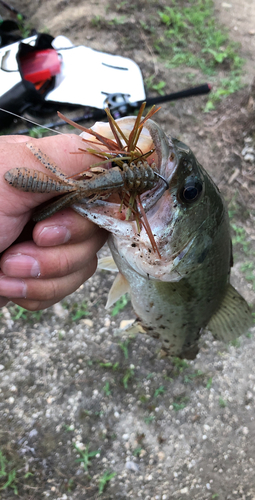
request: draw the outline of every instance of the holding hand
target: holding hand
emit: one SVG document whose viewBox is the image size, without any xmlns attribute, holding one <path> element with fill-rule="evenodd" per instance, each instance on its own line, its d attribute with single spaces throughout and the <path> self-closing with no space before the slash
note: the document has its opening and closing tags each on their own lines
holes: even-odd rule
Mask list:
<svg viewBox="0 0 255 500">
<path fill-rule="evenodd" d="M 63 210 L 46 219 L 35 224 L 32 234 L 32 239 L 25 236 L 26 225 L 31 218 L 33 209 L 53 197 L 55 193 L 44 194 L 23 192 L 13 188 L 4 180 L 4 173 L 14 167 L 22 167 L 45 171 L 44 167 L 36 159 L 26 146 L 25 142 L 31 142 L 45 153 L 68 175 L 82 171 L 92 163 L 90 155 L 84 154 L 68 154 L 72 152 L 76 152 L 81 145 L 81 139 L 75 135 L 59 135 L 36 140 L 21 136 L 0 136 L 0 252 L 3 252 L 0 261 L 0 307 L 6 304 L 9 300 L 29 310 L 37 310 L 49 307 L 74 291 L 95 272 L 97 264 L 96 254 L 106 241 L 107 233 L 76 213 L 70 208 Z M 19 237 L 18 243 L 14 242 Z"/>
</svg>

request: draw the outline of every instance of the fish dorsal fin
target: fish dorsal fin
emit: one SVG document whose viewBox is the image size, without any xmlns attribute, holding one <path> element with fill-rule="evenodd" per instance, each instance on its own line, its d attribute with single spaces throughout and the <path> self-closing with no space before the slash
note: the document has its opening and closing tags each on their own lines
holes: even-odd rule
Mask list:
<svg viewBox="0 0 255 500">
<path fill-rule="evenodd" d="M 116 272 L 118 272 L 118 269 L 112 256 L 108 256 L 106 257 L 100 258 L 98 261 L 98 268 L 101 269 Z"/>
<path fill-rule="evenodd" d="M 226 293 L 219 309 L 213 315 L 208 324 L 208 328 L 216 339 L 226 342 L 229 342 L 235 339 L 247 331 L 250 326 L 252 326 L 252 319 L 251 312 L 247 303 L 243 297 L 235 290 L 232 285 L 228 284 L 226 289 Z"/>
<path fill-rule="evenodd" d="M 125 277 L 120 273 L 119 272 L 115 279 L 109 292 L 106 306 L 106 309 L 110 308 L 121 296 L 128 292 L 129 292 L 129 285 Z"/>
</svg>

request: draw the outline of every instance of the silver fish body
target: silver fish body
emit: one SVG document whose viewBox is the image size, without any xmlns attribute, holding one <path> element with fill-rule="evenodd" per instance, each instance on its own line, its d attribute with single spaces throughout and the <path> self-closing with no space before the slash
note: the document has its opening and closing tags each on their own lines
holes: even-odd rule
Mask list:
<svg viewBox="0 0 255 500">
<path fill-rule="evenodd" d="M 128 284 L 133 307 L 143 328 L 151 335 L 161 340 L 166 351 L 172 356 L 194 357 L 197 351 L 197 343 L 202 330 L 207 324 L 214 336 L 227 342 L 247 330 L 251 321 L 249 309 L 245 301 L 229 283 L 232 254 L 229 222 L 225 203 L 217 187 L 187 146 L 176 139 L 167 137 L 159 126 L 153 120 L 147 120 L 145 134 L 149 135 L 155 149 L 156 163 L 159 171 L 169 184 L 168 190 L 163 182 L 140 197 L 160 253 L 161 259 L 152 249 L 148 235 L 144 229 L 138 235 L 135 222 L 120 220 L 114 203 L 99 201 L 89 206 L 86 202 L 74 204 L 75 210 L 110 231 L 109 244 L 116 265 Z M 122 119 L 130 122 L 131 118 Z"/>
</svg>

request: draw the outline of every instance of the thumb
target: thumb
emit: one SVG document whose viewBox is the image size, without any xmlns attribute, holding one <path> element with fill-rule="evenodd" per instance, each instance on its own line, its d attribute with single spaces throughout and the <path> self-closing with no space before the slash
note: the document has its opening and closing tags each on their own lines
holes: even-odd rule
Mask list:
<svg viewBox="0 0 255 500">
<path fill-rule="evenodd" d="M 6 136 L 6 143 L 2 137 L 0 143 L 0 155 L 1 159 L 0 172 L 0 252 L 7 248 L 19 235 L 30 218 L 32 214 L 33 209 L 42 203 L 56 196 L 55 192 L 41 194 L 43 193 L 24 192 L 14 188 L 8 184 L 4 178 L 4 174 L 9 170 L 16 167 L 38 170 L 50 175 L 52 175 L 36 158 L 27 147 L 25 140 L 11 141 Z M 76 153 L 83 144 L 82 139 L 77 135 L 63 135 L 53 136 L 40 139 L 34 139 L 26 138 L 30 144 L 39 149 L 49 157 L 62 171 L 68 175 L 72 175 L 88 168 L 95 160 L 94 156 L 87 154 L 70 154 L 71 152 Z"/>
</svg>

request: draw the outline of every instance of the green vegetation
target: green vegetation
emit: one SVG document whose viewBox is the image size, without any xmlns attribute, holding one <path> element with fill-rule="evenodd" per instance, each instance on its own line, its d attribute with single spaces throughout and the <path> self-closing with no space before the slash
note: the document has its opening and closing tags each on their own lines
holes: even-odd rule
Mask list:
<svg viewBox="0 0 255 500">
<path fill-rule="evenodd" d="M 18 26 L 23 38 L 28 38 L 30 35 L 31 37 L 31 25 L 26 21 L 22 15 L 23 14 L 17 14 L 17 18 L 16 16 Z"/>
<path fill-rule="evenodd" d="M 128 389 L 128 384 L 131 378 L 132 379 L 134 376 L 134 369 L 130 366 L 126 371 L 123 377 L 122 382 L 124 386 L 125 389 Z"/>
<path fill-rule="evenodd" d="M 212 378 L 211 376 L 208 380 L 207 385 L 206 383 L 206 388 L 209 390 L 212 386 Z"/>
<path fill-rule="evenodd" d="M 241 76 L 243 61 L 239 54 L 239 45 L 231 40 L 226 29 L 219 26 L 214 11 L 214 5 L 213 0 L 193 0 L 183 1 L 171 0 L 169 5 L 164 6 L 157 12 L 159 25 L 140 21 L 141 28 L 151 36 L 151 42 L 155 51 L 166 64 L 168 68 L 183 66 L 198 69 L 205 75 L 209 75 L 214 88 L 210 94 L 205 108 L 205 112 L 214 109 L 216 103 L 226 96 L 241 88 Z M 146 87 L 163 94 L 165 85 L 164 81 L 155 82 L 155 75 L 147 78 Z"/>
<path fill-rule="evenodd" d="M 164 10 L 158 12 L 161 23 L 165 25 L 164 39 L 157 42 L 155 47 L 161 56 L 163 56 L 167 47 L 168 57 L 170 51 L 170 60 L 167 67 L 174 67 L 182 64 L 199 68 L 206 74 L 212 75 L 224 62 L 224 67 L 232 71 L 239 71 L 242 65 L 242 61 L 237 53 L 238 45 L 230 41 L 226 31 L 218 27 L 214 12 L 214 5 L 212 0 L 191 0 L 182 6 L 178 0 L 171 0 L 171 6 L 165 6 Z"/>
<path fill-rule="evenodd" d="M 227 406 L 227 402 L 221 397 L 219 399 L 219 405 L 221 408 L 225 408 Z"/>
<path fill-rule="evenodd" d="M 49 130 L 42 127 L 40 127 L 34 126 L 36 127 L 32 127 L 29 131 L 29 133 L 28 135 L 33 138 L 41 138 L 50 134 Z"/>
<path fill-rule="evenodd" d="M 152 75 L 146 79 L 145 80 L 145 85 L 148 90 L 153 90 L 157 92 L 158 92 L 159 95 L 163 95 L 165 94 L 164 90 L 166 85 L 166 82 L 161 80 L 157 83 L 154 83 L 155 77 L 155 75 Z"/>
<path fill-rule="evenodd" d="M 247 261 L 241 266 L 241 270 L 244 274 L 246 280 L 252 284 L 252 287 L 255 292 L 255 267 L 254 262 L 250 261 Z"/>
<path fill-rule="evenodd" d="M 75 303 L 72 305 L 70 317 L 72 321 L 77 321 L 84 317 L 89 316 L 90 314 L 90 313 L 87 309 L 87 303 L 85 302 L 80 303 L 82 304 Z"/>
<path fill-rule="evenodd" d="M 18 494 L 16 475 L 16 471 L 15 469 L 11 469 L 11 465 L 7 460 L 5 456 L 3 455 L 1 449 L 0 452 L 0 490 L 4 490 L 8 488 L 9 487 L 13 489 L 16 496 Z"/>
<path fill-rule="evenodd" d="M 131 340 L 132 339 L 127 339 L 123 342 L 119 342 L 118 344 L 122 351 L 123 351 L 124 357 L 127 361 L 128 357 L 128 346 Z"/>
<path fill-rule="evenodd" d="M 96 455 L 100 454 L 100 450 L 89 451 L 89 445 L 86 446 L 84 450 L 82 450 L 75 444 L 74 443 L 74 447 L 76 451 L 80 454 L 80 458 L 78 458 L 77 457 L 76 462 L 82 463 L 81 464 L 87 473 L 88 472 L 88 468 L 91 464 L 91 459 L 95 457 Z"/>
<path fill-rule="evenodd" d="M 147 424 L 151 424 L 155 419 L 155 416 L 154 415 L 150 415 L 150 416 L 144 418 L 144 422 Z"/>
<path fill-rule="evenodd" d="M 204 374 L 201 370 L 197 370 L 193 373 L 189 373 L 191 374 L 184 375 L 184 383 L 191 383 L 194 379 L 203 377 L 204 375 Z"/>
<path fill-rule="evenodd" d="M 19 467 L 14 467 L 11 461 L 10 462 L 0 449 L 0 491 L 3 490 L 12 489 L 15 495 L 18 495 L 18 481 L 22 479 L 23 481 L 29 477 L 34 475 L 30 472 L 23 473 L 24 469 Z M 0 496 L 1 499 L 1 493 Z"/>
<path fill-rule="evenodd" d="M 248 254 L 248 253 L 250 249 L 250 243 L 247 239 L 247 234 L 244 228 L 239 226 L 232 222 L 231 226 L 234 232 L 234 235 L 232 239 L 233 246 L 238 245 L 240 249 L 241 248 L 244 253 Z"/>
<path fill-rule="evenodd" d="M 139 457 L 142 450 L 142 446 L 138 446 L 138 447 L 134 449 L 132 453 L 133 453 L 133 456 L 137 456 Z"/>
<path fill-rule="evenodd" d="M 185 408 L 189 399 L 188 397 L 180 395 L 181 396 L 177 396 L 174 398 L 174 402 L 172 403 L 173 407 L 174 410 L 177 411 L 181 410 Z"/>
<path fill-rule="evenodd" d="M 110 396 L 111 394 L 110 386 L 109 382 L 106 382 L 105 387 L 104 385 L 103 390 L 106 396 Z"/>
<path fill-rule="evenodd" d="M 125 294 L 116 302 L 111 312 L 111 316 L 115 316 L 123 309 L 124 309 L 129 302 L 130 300 L 127 295 L 128 294 Z"/>
<path fill-rule="evenodd" d="M 172 361 L 174 366 L 174 376 L 177 376 L 182 373 L 185 369 L 189 367 L 189 364 L 184 360 L 177 357 L 174 357 Z"/>
<path fill-rule="evenodd" d="M 155 398 L 156 398 L 160 395 L 165 393 L 165 389 L 166 390 L 164 386 L 160 386 L 159 388 L 155 390 L 154 397 Z"/>
<path fill-rule="evenodd" d="M 108 368 L 113 370 L 114 371 L 118 369 L 119 367 L 119 362 L 114 363 L 110 362 L 99 362 L 99 365 L 104 368 Z"/>
<path fill-rule="evenodd" d="M 11 317 L 14 321 L 16 321 L 20 319 L 25 320 L 30 322 L 39 321 L 40 321 L 41 318 L 44 312 L 43 310 L 35 311 L 31 312 L 18 305 L 14 305 L 8 307 Z"/>
<path fill-rule="evenodd" d="M 107 470 L 99 480 L 99 485 L 98 492 L 100 496 L 103 492 L 107 484 L 116 474 L 116 472 L 109 473 L 111 472 L 108 471 Z"/>
</svg>

